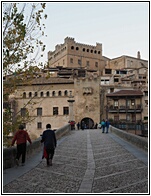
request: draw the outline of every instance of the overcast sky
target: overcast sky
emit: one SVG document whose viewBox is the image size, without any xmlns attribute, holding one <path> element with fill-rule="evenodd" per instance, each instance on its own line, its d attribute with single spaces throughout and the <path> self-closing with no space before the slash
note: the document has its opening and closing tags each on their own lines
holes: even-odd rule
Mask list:
<svg viewBox="0 0 151 196">
<path fill-rule="evenodd" d="M 46 13 L 48 17 L 45 23 L 46 25 L 46 32 L 47 36 L 44 40 L 46 44 L 46 53 L 43 60 L 47 60 L 47 51 L 54 51 L 55 45 L 64 43 L 64 39 L 66 36 L 75 38 L 75 41 L 80 43 L 93 45 L 95 46 L 97 42 L 102 43 L 103 51 L 103 56 L 110 58 L 115 58 L 124 55 L 135 57 L 137 56 L 137 51 L 140 51 L 142 59 L 148 60 L 149 54 L 149 4 L 146 2 L 52 2 L 48 2 L 46 5 Z"/>
</svg>

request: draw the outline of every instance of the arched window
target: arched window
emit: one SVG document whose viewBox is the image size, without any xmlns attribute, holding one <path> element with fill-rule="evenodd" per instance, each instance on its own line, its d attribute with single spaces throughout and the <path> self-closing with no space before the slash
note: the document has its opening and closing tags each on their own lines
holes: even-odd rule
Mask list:
<svg viewBox="0 0 151 196">
<path fill-rule="evenodd" d="M 68 91 L 66 89 L 64 92 L 65 97 L 66 96 L 68 95 Z"/>
<path fill-rule="evenodd" d="M 23 96 L 23 98 L 26 98 L 26 93 L 24 91 Z"/>
<path fill-rule="evenodd" d="M 100 54 L 100 51 L 98 51 L 98 54 Z"/>
<path fill-rule="evenodd" d="M 55 91 L 53 91 L 52 94 L 52 96 L 55 96 Z"/>
<path fill-rule="evenodd" d="M 38 95 L 37 91 L 36 93 L 35 91 L 35 97 L 39 96 Z"/>
<path fill-rule="evenodd" d="M 58 96 L 61 96 L 62 94 L 60 90 L 58 93 Z"/>
<path fill-rule="evenodd" d="M 84 53 L 85 52 L 85 48 L 83 48 Z"/>
<path fill-rule="evenodd" d="M 71 49 L 74 49 L 74 46 L 71 46 Z"/>
<path fill-rule="evenodd" d="M 89 52 L 89 49 L 87 49 L 87 52 Z"/>
<path fill-rule="evenodd" d="M 51 96 L 50 95 L 49 91 L 47 91 L 46 94 L 47 97 Z"/>
<path fill-rule="evenodd" d="M 43 93 L 42 91 L 40 94 L 40 95 L 42 98 L 44 94 Z"/>
<path fill-rule="evenodd" d="M 93 53 L 93 50 L 91 50 L 91 53 Z"/>
<path fill-rule="evenodd" d="M 29 97 L 32 97 L 32 92 L 29 92 Z"/>
<path fill-rule="evenodd" d="M 79 47 L 76 47 L 76 50 L 79 50 Z"/>
</svg>

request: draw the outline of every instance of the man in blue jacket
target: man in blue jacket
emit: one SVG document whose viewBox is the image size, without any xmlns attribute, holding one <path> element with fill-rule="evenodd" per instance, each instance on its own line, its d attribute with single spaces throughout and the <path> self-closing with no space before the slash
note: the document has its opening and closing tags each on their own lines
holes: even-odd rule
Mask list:
<svg viewBox="0 0 151 196">
<path fill-rule="evenodd" d="M 45 157 L 47 162 L 47 166 L 52 166 L 52 161 L 54 154 L 57 143 L 55 133 L 52 129 L 51 131 L 51 125 L 49 124 L 46 125 L 46 130 L 44 131 L 42 135 L 42 139 L 41 142 L 44 142 L 44 153 L 43 158 Z"/>
</svg>

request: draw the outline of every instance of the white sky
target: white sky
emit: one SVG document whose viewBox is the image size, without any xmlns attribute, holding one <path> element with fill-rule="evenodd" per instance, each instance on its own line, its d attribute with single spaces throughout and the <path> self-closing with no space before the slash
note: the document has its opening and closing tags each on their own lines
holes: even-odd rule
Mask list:
<svg viewBox="0 0 151 196">
<path fill-rule="evenodd" d="M 149 56 L 149 2 L 47 2 L 45 12 L 48 16 L 47 20 L 45 21 L 47 38 L 44 39 L 44 43 L 46 44 L 46 52 L 44 58 L 47 62 L 47 51 L 54 51 L 55 45 L 64 43 L 64 38 L 69 37 L 74 37 L 76 42 L 85 44 L 96 45 L 96 42 L 102 43 L 103 51 L 103 56 L 110 58 L 115 58 L 124 55 L 135 57 L 137 56 L 137 51 L 140 51 L 142 59 L 148 60 Z"/>
</svg>

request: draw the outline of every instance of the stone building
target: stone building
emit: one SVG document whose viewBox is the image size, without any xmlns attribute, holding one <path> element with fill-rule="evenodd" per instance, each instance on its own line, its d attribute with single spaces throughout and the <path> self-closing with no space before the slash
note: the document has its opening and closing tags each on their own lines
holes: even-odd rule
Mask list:
<svg viewBox="0 0 151 196">
<path fill-rule="evenodd" d="M 73 38 L 66 37 L 64 43 L 56 46 L 53 52 L 49 51 L 48 56 L 49 68 L 41 71 L 40 78 L 34 79 L 31 85 L 19 85 L 15 95 L 15 99 L 17 104 L 17 110 L 23 118 L 26 108 L 31 116 L 31 121 L 26 123 L 26 127 L 35 137 L 39 137 L 39 136 L 45 128 L 46 124 L 49 122 L 54 130 L 66 124 L 71 120 L 74 120 L 76 123 L 84 120 L 86 127 L 91 128 L 101 120 L 106 118 L 119 121 L 122 120 L 134 122 L 140 121 L 144 122 L 148 122 L 148 62 L 140 58 L 140 52 L 138 52 L 137 57 L 123 56 L 112 59 L 102 56 L 102 44 L 96 44 L 96 46 L 92 46 L 75 42 Z M 69 105 L 70 93 L 73 96 L 72 111 L 70 111 Z M 52 76 L 46 80 L 46 76 L 50 72 Z M 69 113 L 69 111 L 72 112 L 72 119 Z"/>
</svg>

